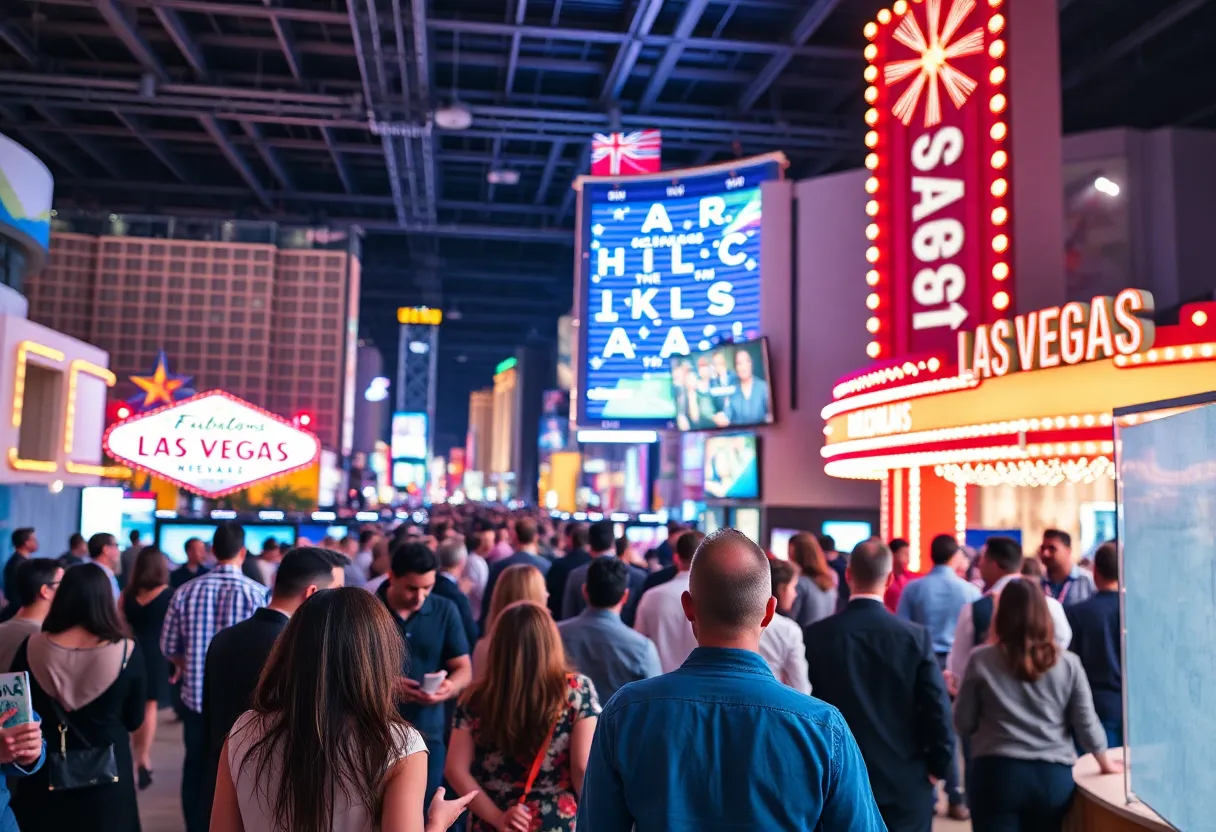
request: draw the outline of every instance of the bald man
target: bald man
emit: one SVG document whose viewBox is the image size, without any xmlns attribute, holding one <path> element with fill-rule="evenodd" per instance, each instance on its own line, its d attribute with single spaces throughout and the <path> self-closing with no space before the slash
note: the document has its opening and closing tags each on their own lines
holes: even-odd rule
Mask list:
<svg viewBox="0 0 1216 832">
<path fill-rule="evenodd" d="M 814 829 L 826 832 L 885 832 L 859 750 L 840 712 L 777 681 L 758 651 L 761 634 L 776 612 L 766 554 L 740 532 L 725 528 L 705 539 L 694 554 L 688 587 L 680 601 L 699 645 L 679 668 L 665 675 L 623 686 L 606 706 L 597 725 L 579 807 L 579 832 L 664 832 L 671 829 Z"/>
</svg>

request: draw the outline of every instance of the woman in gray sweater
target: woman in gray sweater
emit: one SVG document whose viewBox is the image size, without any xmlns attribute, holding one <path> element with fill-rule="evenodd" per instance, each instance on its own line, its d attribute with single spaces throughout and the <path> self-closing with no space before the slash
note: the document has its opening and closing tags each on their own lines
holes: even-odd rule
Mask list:
<svg viewBox="0 0 1216 832">
<path fill-rule="evenodd" d="M 789 560 L 797 566 L 799 571 L 794 602 L 788 611 L 783 613 L 804 628 L 831 615 L 836 611 L 838 591 L 835 574 L 829 566 L 815 536 L 805 531 L 793 536 L 789 543 Z"/>
<path fill-rule="evenodd" d="M 1078 657 L 1055 646 L 1051 617 L 1042 591 L 1036 583 L 1015 579 L 1001 590 L 995 613 L 990 644 L 976 650 L 968 663 L 955 705 L 954 721 L 959 734 L 970 737 L 973 766 L 968 784 L 974 832 L 1021 830 L 1025 832 L 1053 832 L 1059 829 L 1073 797 L 1074 732 L 1082 747 L 1093 753 L 1103 773 L 1115 773 L 1122 768 L 1107 758 L 1105 735 L 1094 709 L 1088 680 Z"/>
</svg>

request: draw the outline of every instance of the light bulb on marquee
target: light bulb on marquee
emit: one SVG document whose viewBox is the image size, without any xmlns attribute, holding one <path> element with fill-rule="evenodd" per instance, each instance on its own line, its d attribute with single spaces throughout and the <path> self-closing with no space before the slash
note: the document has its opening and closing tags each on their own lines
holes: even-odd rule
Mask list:
<svg viewBox="0 0 1216 832">
<path fill-rule="evenodd" d="M 878 51 L 877 45 L 870 44 L 865 47 L 864 56 L 868 61 L 873 61 L 877 57 Z"/>
<path fill-rule="evenodd" d="M 877 342 L 870 342 L 867 346 L 866 353 L 871 358 L 878 358 L 881 352 L 881 345 Z"/>
<path fill-rule="evenodd" d="M 996 197 L 1003 197 L 1007 193 L 1008 187 L 1008 183 L 1006 179 L 1002 178 L 998 178 L 992 182 L 991 191 L 992 195 Z"/>
<path fill-rule="evenodd" d="M 992 272 L 993 278 L 998 281 L 1002 281 L 1008 278 L 1010 271 L 1009 263 L 999 262 L 993 265 Z"/>
<path fill-rule="evenodd" d="M 994 59 L 999 59 L 1003 57 L 1005 53 L 1005 44 L 1003 40 L 997 40 L 992 42 L 989 48 L 989 55 Z"/>
<path fill-rule="evenodd" d="M 870 317 L 867 321 L 866 328 L 871 334 L 877 333 L 880 327 L 880 320 L 876 317 Z"/>
<path fill-rule="evenodd" d="M 879 156 L 875 153 L 871 153 L 866 155 L 865 165 L 868 169 L 873 170 L 877 169 L 879 165 Z"/>
<path fill-rule="evenodd" d="M 866 235 L 869 240 L 876 240 L 879 236 L 880 231 L 878 224 L 870 223 L 866 229 Z"/>
<path fill-rule="evenodd" d="M 863 77 L 866 82 L 873 83 L 878 77 L 878 68 L 872 64 L 867 66 L 863 73 Z"/>
<path fill-rule="evenodd" d="M 1002 291 L 995 294 L 992 301 L 993 307 L 999 311 L 1002 311 L 1009 307 L 1010 299 L 1009 295 L 1005 292 Z"/>
<path fill-rule="evenodd" d="M 874 310 L 878 309 L 880 304 L 880 298 L 876 293 L 872 293 L 867 296 L 866 305 L 869 309 Z"/>
<path fill-rule="evenodd" d="M 893 5 L 892 10 L 895 15 L 900 16 L 906 13 L 908 7 L 907 0 L 897 0 Z"/>
<path fill-rule="evenodd" d="M 999 14 L 995 14 L 989 19 L 988 26 L 988 30 L 994 34 L 999 34 L 1004 28 L 1005 24 L 1005 20 L 1003 16 Z"/>
<path fill-rule="evenodd" d="M 989 76 L 989 80 L 992 85 L 1000 85 L 1006 80 L 1006 70 L 1002 67 L 997 66 L 991 70 Z"/>
<path fill-rule="evenodd" d="M 1008 209 L 1002 206 L 1000 206 L 992 210 L 991 219 L 994 225 L 1004 225 L 1008 219 Z"/>
<path fill-rule="evenodd" d="M 880 210 L 878 200 L 868 200 L 866 207 L 866 212 L 868 216 L 873 217 L 877 216 Z"/>
<path fill-rule="evenodd" d="M 892 20 L 891 10 L 883 8 L 877 14 L 877 19 L 880 24 L 886 25 Z"/>
<path fill-rule="evenodd" d="M 867 261 L 871 263 L 876 263 L 879 259 L 880 255 L 879 248 L 872 246 L 867 249 L 866 256 Z"/>
<path fill-rule="evenodd" d="M 999 114 L 1005 110 L 1007 101 L 1004 95 L 999 93 L 991 97 L 990 104 L 990 108 L 993 113 Z"/>
<path fill-rule="evenodd" d="M 877 146 L 879 139 L 878 132 L 872 130 L 867 132 L 865 139 L 865 143 L 869 148 L 873 148 Z"/>
<path fill-rule="evenodd" d="M 990 131 L 990 135 L 993 140 L 999 142 L 1004 140 L 1007 135 L 1007 125 L 1003 122 L 995 122 Z"/>
<path fill-rule="evenodd" d="M 876 286 L 880 281 L 880 273 L 876 270 L 872 269 L 867 272 L 866 279 L 867 285 L 872 286 Z"/>
<path fill-rule="evenodd" d="M 998 150 L 993 153 L 991 159 L 991 166 L 995 169 L 1003 169 L 1008 163 L 1008 154 L 1002 150 Z"/>
<path fill-rule="evenodd" d="M 865 188 L 868 193 L 873 194 L 877 192 L 879 188 L 879 181 L 876 177 L 871 177 L 867 180 Z"/>
</svg>

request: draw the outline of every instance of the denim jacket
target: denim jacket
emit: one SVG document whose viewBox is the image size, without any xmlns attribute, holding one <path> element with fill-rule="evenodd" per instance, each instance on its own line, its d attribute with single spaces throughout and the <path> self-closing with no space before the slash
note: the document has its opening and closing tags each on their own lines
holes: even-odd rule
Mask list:
<svg viewBox="0 0 1216 832">
<path fill-rule="evenodd" d="M 42 752 L 37 762 L 28 767 L 23 767 L 15 762 L 0 765 L 0 832 L 18 832 L 18 826 L 10 805 L 10 795 L 5 778 L 18 778 L 27 776 L 36 772 L 42 767 L 46 756 L 46 744 L 44 739 L 42 746 Z M 33 713 L 32 718 L 36 723 L 41 721 L 37 713 Z"/>
<path fill-rule="evenodd" d="M 711 832 L 715 830 L 779 830 L 789 832 L 885 832 L 858 746 L 838 709 L 780 684 L 759 654 L 743 650 L 700 647 L 674 672 L 624 686 L 604 709 L 597 726 L 580 802 L 577 829 L 585 832 Z"/>
</svg>

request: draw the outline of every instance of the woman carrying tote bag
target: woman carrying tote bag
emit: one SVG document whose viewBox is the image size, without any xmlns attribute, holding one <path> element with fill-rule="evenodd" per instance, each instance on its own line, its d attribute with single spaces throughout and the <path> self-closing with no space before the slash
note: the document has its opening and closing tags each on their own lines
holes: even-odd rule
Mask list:
<svg viewBox="0 0 1216 832">
<path fill-rule="evenodd" d="M 455 791 L 464 795 L 480 789 L 470 806 L 473 815 L 472 832 L 574 832 L 578 801 L 600 707 L 590 679 L 568 670 L 559 632 L 544 604 L 523 600 L 505 607 L 495 621 L 484 676 L 465 693 L 456 711 L 444 775 Z"/>
<path fill-rule="evenodd" d="M 12 671 L 29 671 L 32 708 L 42 716 L 42 733 L 48 750 L 44 767 L 22 781 L 11 804 L 21 832 L 140 832 L 129 734 L 140 727 L 145 717 L 145 665 L 136 643 L 128 636 L 118 616 L 109 579 L 99 566 L 87 562 L 66 571 L 40 633 L 33 634 L 18 650 Z"/>
</svg>

